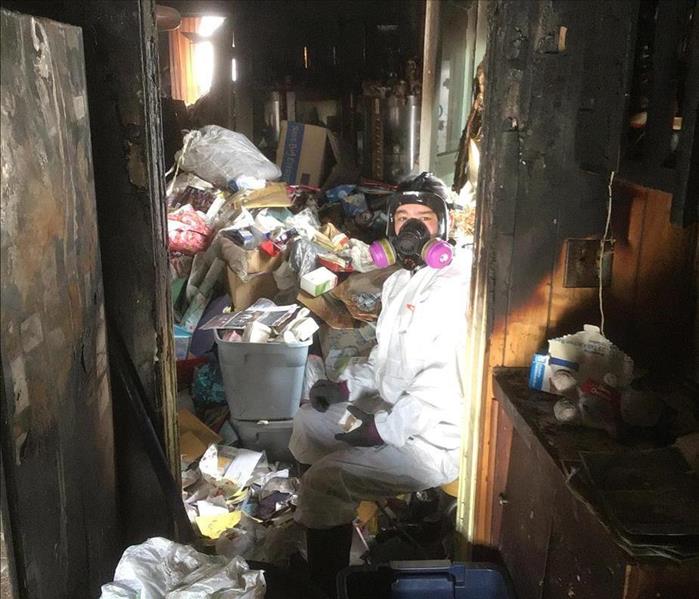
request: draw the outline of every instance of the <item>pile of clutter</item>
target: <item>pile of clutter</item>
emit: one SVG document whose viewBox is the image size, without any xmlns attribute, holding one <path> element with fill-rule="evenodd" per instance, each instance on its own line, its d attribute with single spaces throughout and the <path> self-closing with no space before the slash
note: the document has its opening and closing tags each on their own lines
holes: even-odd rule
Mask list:
<svg viewBox="0 0 699 599">
<path fill-rule="evenodd" d="M 284 466 L 292 461 L 288 448 L 294 414 L 314 382 L 322 378 L 334 380 L 352 359 L 367 356 L 376 342 L 374 324 L 380 311 L 382 284 L 396 267 L 376 269 L 368 248 L 372 242 L 385 236 L 387 199 L 396 190 L 394 185 L 361 179 L 353 168 L 333 169 L 328 188 L 306 185 L 303 177 L 279 182 L 287 157 L 280 155 L 274 165 L 244 135 L 212 125 L 186 134 L 167 192 L 169 255 L 175 323 L 180 441 L 182 461 L 183 499 L 200 544 L 222 555 L 282 564 L 304 545 L 292 518 L 299 481 Z M 460 213 L 452 238 L 469 243 L 473 219 Z M 328 144 L 329 135 L 318 137 Z"/>
<path fill-rule="evenodd" d="M 345 168 L 346 160 L 329 174 L 334 185 L 328 189 L 301 184 L 305 177 L 300 166 L 287 183 L 279 180 L 289 161 L 284 143 L 276 165 L 266 158 L 244 135 L 212 125 L 186 133 L 167 192 L 169 255 L 175 322 L 174 335 L 181 403 L 229 443 L 236 443 L 237 431 L 228 423 L 226 390 L 215 350 L 217 328 L 203 326 L 226 311 L 241 312 L 255 305 L 252 315 L 258 313 L 258 300 L 265 298 L 283 310 L 297 305 L 294 321 L 278 332 L 261 322 L 242 330 L 224 326 L 217 329 L 225 341 L 281 341 L 291 344 L 309 339 L 318 323 L 320 340 L 331 338 L 347 353 L 373 339 L 373 332 L 364 328 L 378 318 L 382 284 L 394 268 L 376 269 L 369 253 L 369 244 L 385 235 L 387 199 L 396 188 L 391 185 L 359 178 L 357 169 Z M 328 154 L 324 144 L 333 144 L 330 132 L 322 136 L 303 135 L 302 160 L 308 154 L 307 141 L 318 137 L 324 147 L 314 149 L 317 156 Z M 460 224 L 453 236 L 468 243 L 472 220 L 460 214 L 453 220 Z M 328 375 L 337 370 L 334 359 L 323 354 Z M 347 331 L 347 339 L 338 341 L 336 331 Z M 365 329 L 358 340 L 356 330 Z"/>
<path fill-rule="evenodd" d="M 171 275 L 176 321 L 179 327 L 176 331 L 178 359 L 186 359 L 188 353 L 202 355 L 201 347 L 192 347 L 190 341 L 212 299 L 225 284 L 234 310 L 244 310 L 262 296 L 282 304 L 293 303 L 301 290 L 308 301 L 332 290 L 351 274 L 368 273 L 374 269 L 367 245 L 383 234 L 386 222 L 385 202 L 393 187 L 379 184 L 344 185 L 322 192 L 317 188 L 272 181 L 282 176 L 279 168 L 268 160 L 242 135 L 213 125 L 188 134 L 178 160 L 177 171 L 168 188 L 168 227 Z M 350 302 L 350 311 L 376 318 L 380 285 L 365 284 L 358 287 L 354 295 L 339 298 Z M 351 318 L 344 312 L 344 322 L 352 328 Z"/>
<path fill-rule="evenodd" d="M 187 466 L 183 472 L 183 499 L 188 516 L 199 537 L 198 545 L 231 558 L 237 556 L 245 559 L 283 564 L 294 553 L 302 549 L 302 532 L 293 524 L 292 515 L 297 499 L 299 480 L 291 476 L 288 468 L 280 469 L 278 464 L 268 464 L 265 453 L 218 444 L 211 444 L 200 458 Z"/>
<path fill-rule="evenodd" d="M 529 387 L 560 396 L 553 407 L 554 418 L 562 425 L 584 427 L 603 430 L 612 438 L 620 438 L 661 427 L 660 436 L 673 439 L 696 433 L 699 429 L 699 419 L 696 406 L 689 393 L 679 385 L 660 390 L 645 380 L 643 373 L 635 372 L 633 359 L 606 338 L 597 326 L 586 324 L 582 331 L 548 340 L 548 353 L 534 354 L 530 370 Z"/>
<path fill-rule="evenodd" d="M 334 296 L 346 305 L 351 317 L 366 322 L 376 318 L 382 279 L 389 275 L 360 277 L 376 270 L 369 252 L 369 243 L 384 236 L 386 224 L 386 200 L 395 188 L 391 185 L 362 180 L 325 189 L 280 182 L 281 170 L 253 146 L 243 135 L 213 125 L 187 134 L 167 193 L 170 264 L 176 317 L 182 339 L 194 333 L 219 284 L 226 284 L 234 310 L 244 310 L 262 296 L 281 304 L 293 303 L 301 290 L 306 301 L 324 294 L 348 281 L 360 280 L 348 289 L 337 291 Z M 185 357 L 189 347 L 183 341 L 179 346 L 179 357 Z M 323 308 L 306 305 L 323 320 Z M 343 328 L 352 328 L 354 323 L 345 319 Z M 464 238 L 463 232 L 455 230 L 456 238 Z M 455 222 L 466 223 L 468 219 L 454 218 Z"/>
</svg>

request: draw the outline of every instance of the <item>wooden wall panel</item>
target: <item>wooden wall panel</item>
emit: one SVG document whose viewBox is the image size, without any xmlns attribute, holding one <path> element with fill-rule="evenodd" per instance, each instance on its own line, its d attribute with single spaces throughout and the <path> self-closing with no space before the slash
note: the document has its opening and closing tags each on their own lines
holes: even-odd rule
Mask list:
<svg viewBox="0 0 699 599">
<path fill-rule="evenodd" d="M 491 4 L 491 33 L 486 60 L 487 84 L 484 148 L 480 179 L 481 209 L 492 214 L 492 228 L 481 242 L 488 244 L 494 257 L 491 269 L 491 330 L 482 423 L 482 438 L 478 489 L 476 543 L 496 545 L 501 511 L 496 505 L 498 492 L 507 476 L 511 425 L 493 403 L 491 373 L 494 366 L 528 366 L 533 353 L 546 347 L 548 338 L 580 330 L 585 323 L 599 324 L 598 288 L 564 288 L 566 240 L 574 238 L 599 239 L 603 233 L 607 209 L 609 170 L 615 166 L 615 135 L 620 135 L 637 0 L 619 2 L 563 3 L 544 0 L 525 3 L 501 0 Z M 691 357 L 692 291 L 696 289 L 692 265 L 696 244 L 696 229 L 672 227 L 669 220 L 670 195 L 615 181 L 611 234 L 615 240 L 612 285 L 604 291 L 607 336 L 643 365 L 670 366 L 683 354 Z M 584 153 L 584 166 L 600 170 L 594 173 L 581 168 L 580 111 L 595 110 L 594 122 L 608 122 L 605 141 L 594 150 L 608 152 L 602 157 Z M 558 35 L 561 27 L 567 27 L 566 48 L 561 52 L 553 50 L 548 41 Z M 604 86 L 595 82 L 594 71 L 604 72 Z M 504 139 L 505 132 L 515 130 L 516 141 Z M 591 44 L 606 48 L 602 54 L 591 48 Z M 517 151 L 516 167 L 511 158 L 513 146 Z"/>
<path fill-rule="evenodd" d="M 646 188 L 617 185 L 612 222 L 614 245 L 613 264 L 611 284 L 605 292 L 606 307 L 608 315 L 607 333 L 621 348 L 629 348 L 632 340 L 632 330 L 635 317 L 635 299 L 637 291 L 641 241 L 644 235 L 644 215 L 648 192 Z"/>
<path fill-rule="evenodd" d="M 110 577 L 118 553 L 118 539 L 112 398 L 110 393 L 103 296 L 82 36 L 80 28 L 1 10 L 2 50 L 2 148 L 1 275 L 2 384 L 0 398 L 3 485 L 20 597 L 43 598 L 98 596 L 100 584 Z"/>
<path fill-rule="evenodd" d="M 490 535 L 492 539 L 500 539 L 502 515 L 506 499 L 506 488 L 513 442 L 513 424 L 498 401 L 492 401 L 497 410 L 497 426 L 491 433 L 492 442 L 495 443 L 495 459 L 493 467 L 493 498 L 491 510 L 490 524 L 491 528 Z"/>
<path fill-rule="evenodd" d="M 502 520 L 503 542 L 500 546 L 501 552 L 514 583 L 518 596 L 527 599 L 539 598 L 545 577 L 553 515 L 555 511 L 556 489 L 551 483 L 551 467 L 548 461 L 540 462 L 542 450 L 536 445 L 530 445 L 527 439 L 515 431 L 512 440 L 511 466 L 507 478 L 506 503 L 503 510 Z"/>
<path fill-rule="evenodd" d="M 643 227 L 639 244 L 638 266 L 634 301 L 635 301 L 630 349 L 639 365 L 665 371 L 677 370 L 677 363 L 687 365 L 687 350 L 691 345 L 692 293 L 691 281 L 695 227 L 685 228 L 669 225 L 672 198 L 670 194 L 650 190 L 647 195 L 644 207 Z"/>
<path fill-rule="evenodd" d="M 162 200 L 164 193 L 156 28 L 154 0 L 134 0 L 79 2 L 67 0 L 3 0 L 3 5 L 19 12 L 53 19 L 79 27 L 83 33 L 87 91 L 86 104 L 89 108 L 95 190 L 106 312 L 122 335 L 143 387 L 149 417 L 168 455 L 173 476 L 179 480 L 179 456 L 176 420 L 176 387 L 167 248 L 166 210 Z M 117 376 L 112 378 L 118 484 L 117 489 L 120 526 L 117 541 L 122 549 L 149 536 L 178 537 L 143 439 L 138 435 L 139 425 Z"/>
</svg>

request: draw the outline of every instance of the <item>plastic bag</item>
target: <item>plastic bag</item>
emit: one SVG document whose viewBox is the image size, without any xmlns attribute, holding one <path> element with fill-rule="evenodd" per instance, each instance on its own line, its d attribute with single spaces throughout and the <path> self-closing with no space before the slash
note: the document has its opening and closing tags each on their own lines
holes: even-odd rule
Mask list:
<svg viewBox="0 0 699 599">
<path fill-rule="evenodd" d="M 258 179 L 275 180 L 281 176 L 281 170 L 263 155 L 248 138 L 241 134 L 215 125 L 210 125 L 188 133 L 182 142 L 187 151 L 178 153 L 177 157 L 183 170 L 191 172 L 221 188 L 227 188 L 228 182 L 244 175 Z"/>
<path fill-rule="evenodd" d="M 247 175 L 241 175 L 235 179 L 235 183 L 236 187 L 240 190 L 256 190 L 265 188 L 267 182 L 263 179 Z"/>
<path fill-rule="evenodd" d="M 321 356 L 309 354 L 307 360 L 301 400 L 302 402 L 306 402 L 310 401 L 310 389 L 316 382 L 327 377 L 324 360 Z"/>
<path fill-rule="evenodd" d="M 254 223 L 257 228 L 264 233 L 269 233 L 284 228 L 284 223 L 275 217 L 273 213 L 271 213 L 269 209 L 263 209 L 258 212 L 254 218 Z"/>
<path fill-rule="evenodd" d="M 300 288 L 300 283 L 298 275 L 292 270 L 288 262 L 284 261 L 272 274 L 279 291 L 273 299 L 276 304 L 281 305 L 287 305 L 295 302 Z"/>
<path fill-rule="evenodd" d="M 206 250 L 208 246 L 212 231 L 207 225 L 203 216 L 199 213 L 190 205 L 186 205 L 181 208 L 173 212 L 168 215 L 168 247 L 170 251 L 183 253 L 192 255 Z"/>
<path fill-rule="evenodd" d="M 171 179 L 168 184 L 166 199 L 167 206 L 172 209 L 177 208 L 186 203 L 180 198 L 188 187 L 193 187 L 202 190 L 213 190 L 213 186 L 208 182 L 196 176 L 195 174 L 183 172 L 178 174 Z"/>
<path fill-rule="evenodd" d="M 323 252 L 323 248 L 312 242 L 302 238 L 297 238 L 291 246 L 288 262 L 291 269 L 298 274 L 299 279 L 316 268 L 318 254 Z"/>
<path fill-rule="evenodd" d="M 250 570 L 247 563 L 240 557 L 209 556 L 198 552 L 191 547 L 178 544 L 161 537 L 153 537 L 141 544 L 128 547 L 124 552 L 116 568 L 113 582 L 103 585 L 101 599 L 205 599 L 215 597 L 219 599 L 263 599 L 267 589 L 262 571 Z"/>
<path fill-rule="evenodd" d="M 286 219 L 284 224 L 288 227 L 295 228 L 299 234 L 309 240 L 314 238 L 321 226 L 316 212 L 310 208 L 307 207 L 298 213 Z"/>
<path fill-rule="evenodd" d="M 349 252 L 352 266 L 356 271 L 363 273 L 378 269 L 374 263 L 369 250 L 369 245 L 358 239 L 352 238 L 349 243 L 350 248 Z"/>
</svg>

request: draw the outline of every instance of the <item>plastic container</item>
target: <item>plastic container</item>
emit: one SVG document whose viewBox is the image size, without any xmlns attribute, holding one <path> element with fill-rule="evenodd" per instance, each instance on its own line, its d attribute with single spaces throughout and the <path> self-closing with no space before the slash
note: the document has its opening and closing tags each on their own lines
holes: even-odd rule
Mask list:
<svg viewBox="0 0 699 599">
<path fill-rule="evenodd" d="M 385 566 L 374 567 L 356 566 L 347 568 L 339 573 L 337 582 L 338 599 L 422 599 L 428 597 L 432 599 L 515 599 L 515 595 L 506 572 L 496 565 L 483 563 L 454 563 L 447 561 L 410 561 L 408 562 L 392 562 Z"/>
<path fill-rule="evenodd" d="M 287 420 L 293 417 L 300 405 L 308 351 L 313 339 L 297 344 L 229 342 L 222 340 L 216 331 L 215 336 L 226 396 L 232 419 L 253 421 L 266 420 Z"/>
<path fill-rule="evenodd" d="M 177 384 L 179 389 L 183 389 L 188 388 L 192 384 L 194 376 L 194 372 L 197 367 L 206 364 L 209 360 L 205 357 L 196 357 L 183 360 L 177 360 L 176 364 Z"/>
<path fill-rule="evenodd" d="M 258 422 L 232 419 L 231 423 L 240 439 L 240 444 L 244 448 L 256 451 L 265 451 L 269 461 L 293 462 L 293 457 L 289 449 L 289 443 L 293 426 L 293 419 L 272 421 L 263 420 Z"/>
<path fill-rule="evenodd" d="M 175 342 L 175 352 L 176 360 L 186 360 L 189 352 L 190 343 L 192 336 L 192 334 L 179 325 L 174 325 L 174 329 L 173 334 Z"/>
</svg>

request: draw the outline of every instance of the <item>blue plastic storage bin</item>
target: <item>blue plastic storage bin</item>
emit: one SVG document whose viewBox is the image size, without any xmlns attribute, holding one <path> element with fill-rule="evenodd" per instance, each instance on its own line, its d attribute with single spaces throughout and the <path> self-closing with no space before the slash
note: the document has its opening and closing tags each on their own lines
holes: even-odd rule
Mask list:
<svg viewBox="0 0 699 599">
<path fill-rule="evenodd" d="M 174 325 L 173 335 L 175 342 L 175 350 L 176 360 L 185 360 L 188 356 L 190 343 L 192 334 L 179 325 Z"/>
<path fill-rule="evenodd" d="M 412 561 L 408 562 L 392 562 L 386 566 L 372 567 L 351 567 L 344 570 L 338 575 L 338 599 L 516 599 L 511 584 L 505 571 L 496 565 L 483 563 L 454 563 L 447 561 Z"/>
</svg>

